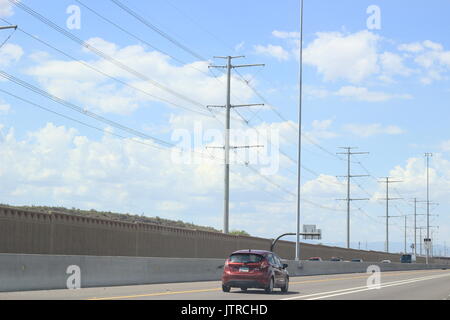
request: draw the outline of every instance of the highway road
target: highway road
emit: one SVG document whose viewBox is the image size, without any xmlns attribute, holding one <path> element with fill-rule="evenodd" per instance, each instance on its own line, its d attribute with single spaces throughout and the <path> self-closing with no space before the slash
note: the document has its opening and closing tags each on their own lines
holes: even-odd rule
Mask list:
<svg viewBox="0 0 450 320">
<path fill-rule="evenodd" d="M 76 290 L 59 290 L 26 292 L 0 293 L 0 300 L 326 300 L 330 299 L 339 300 L 450 300 L 450 270 L 431 270 L 427 271 L 416 271 L 386 272 L 381 274 L 380 289 L 368 289 L 367 284 L 368 274 L 349 274 L 297 277 L 291 278 L 289 293 L 283 293 L 277 288 L 273 294 L 267 294 L 260 290 L 249 290 L 245 293 L 239 289 L 234 289 L 229 293 L 222 293 L 220 281 L 184 283 L 160 284 L 118 287 L 96 288 L 88 288 Z"/>
</svg>

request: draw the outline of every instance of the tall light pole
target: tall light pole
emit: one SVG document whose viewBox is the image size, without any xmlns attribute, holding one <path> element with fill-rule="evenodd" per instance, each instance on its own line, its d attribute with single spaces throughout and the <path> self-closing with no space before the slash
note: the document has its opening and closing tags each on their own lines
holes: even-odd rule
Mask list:
<svg viewBox="0 0 450 320">
<path fill-rule="evenodd" d="M 300 220 L 301 212 L 301 178 L 302 148 L 302 118 L 303 78 L 303 37 L 304 15 L 304 1 L 300 0 L 300 33 L 299 56 L 299 99 L 298 122 L 298 166 L 297 189 L 297 218 L 296 223 L 297 227 L 296 236 L 296 245 L 295 260 L 300 262 L 300 242 L 301 224 Z"/>
<path fill-rule="evenodd" d="M 18 26 L 0 26 L 0 30 L 11 29 L 17 29 Z"/>
</svg>

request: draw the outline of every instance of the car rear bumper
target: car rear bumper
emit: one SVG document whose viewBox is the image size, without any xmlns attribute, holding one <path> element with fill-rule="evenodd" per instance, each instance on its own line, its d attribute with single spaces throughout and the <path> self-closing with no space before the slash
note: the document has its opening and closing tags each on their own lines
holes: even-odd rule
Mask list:
<svg viewBox="0 0 450 320">
<path fill-rule="evenodd" d="M 231 287 L 250 288 L 266 288 L 269 282 L 270 278 L 269 274 L 249 275 L 231 274 L 227 274 L 222 277 L 222 281 L 223 285 Z"/>
<path fill-rule="evenodd" d="M 231 280 L 227 282 L 222 283 L 224 284 L 223 285 L 230 287 L 247 288 L 256 288 L 263 289 L 267 287 L 267 283 L 262 281 L 250 280 Z"/>
</svg>

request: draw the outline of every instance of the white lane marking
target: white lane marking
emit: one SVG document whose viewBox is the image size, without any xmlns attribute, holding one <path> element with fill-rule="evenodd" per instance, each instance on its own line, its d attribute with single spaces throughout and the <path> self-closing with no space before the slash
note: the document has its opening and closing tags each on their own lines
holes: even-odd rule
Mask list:
<svg viewBox="0 0 450 320">
<path fill-rule="evenodd" d="M 283 299 L 281 300 L 289 300 L 302 299 L 314 297 L 318 297 L 307 300 L 322 299 L 328 297 L 340 295 L 349 294 L 355 292 L 365 291 L 372 290 L 377 290 L 366 286 L 361 286 L 363 287 L 358 287 L 343 289 L 332 291 L 318 293 L 306 295 L 302 295 Z M 420 278 L 410 279 L 395 281 L 387 283 L 381 285 L 381 289 L 382 288 L 390 286 L 406 284 L 412 282 L 429 280 L 437 278 L 445 277 L 450 276 L 450 274 L 444 274 L 446 275 L 432 276 L 424 277 Z"/>
<path fill-rule="evenodd" d="M 443 277 L 444 276 L 437 276 L 435 277 L 407 280 L 400 283 L 394 283 L 382 285 L 381 289 L 394 286 L 399 286 L 412 283 L 430 280 Z M 306 299 L 309 300 L 318 300 L 343 295 L 350 294 L 367 291 L 374 290 L 374 289 L 365 288 L 365 289 L 349 291 L 341 293 L 324 296 L 322 296 L 314 298 Z"/>
</svg>

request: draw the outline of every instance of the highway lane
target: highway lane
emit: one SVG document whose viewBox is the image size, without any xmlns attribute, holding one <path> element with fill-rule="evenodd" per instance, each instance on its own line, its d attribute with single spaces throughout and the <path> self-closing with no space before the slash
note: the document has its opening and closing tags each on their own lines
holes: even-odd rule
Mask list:
<svg viewBox="0 0 450 320">
<path fill-rule="evenodd" d="M 450 271 L 439 270 L 419 271 L 387 272 L 381 274 L 381 289 L 367 289 L 367 280 L 370 275 L 366 274 L 349 274 L 297 277 L 291 278 L 289 293 L 282 293 L 277 288 L 273 294 L 266 294 L 261 290 L 249 290 L 245 293 L 239 289 L 234 289 L 229 293 L 222 293 L 220 281 L 184 283 L 160 284 L 118 287 L 96 288 L 88 288 L 77 290 L 59 290 L 24 292 L 6 293 L 0 293 L 0 300 L 141 300 L 289 300 L 322 300 L 327 299 L 350 300 L 400 300 L 404 299 L 413 300 L 417 299 L 424 300 L 445 300 L 450 298 Z"/>
</svg>

